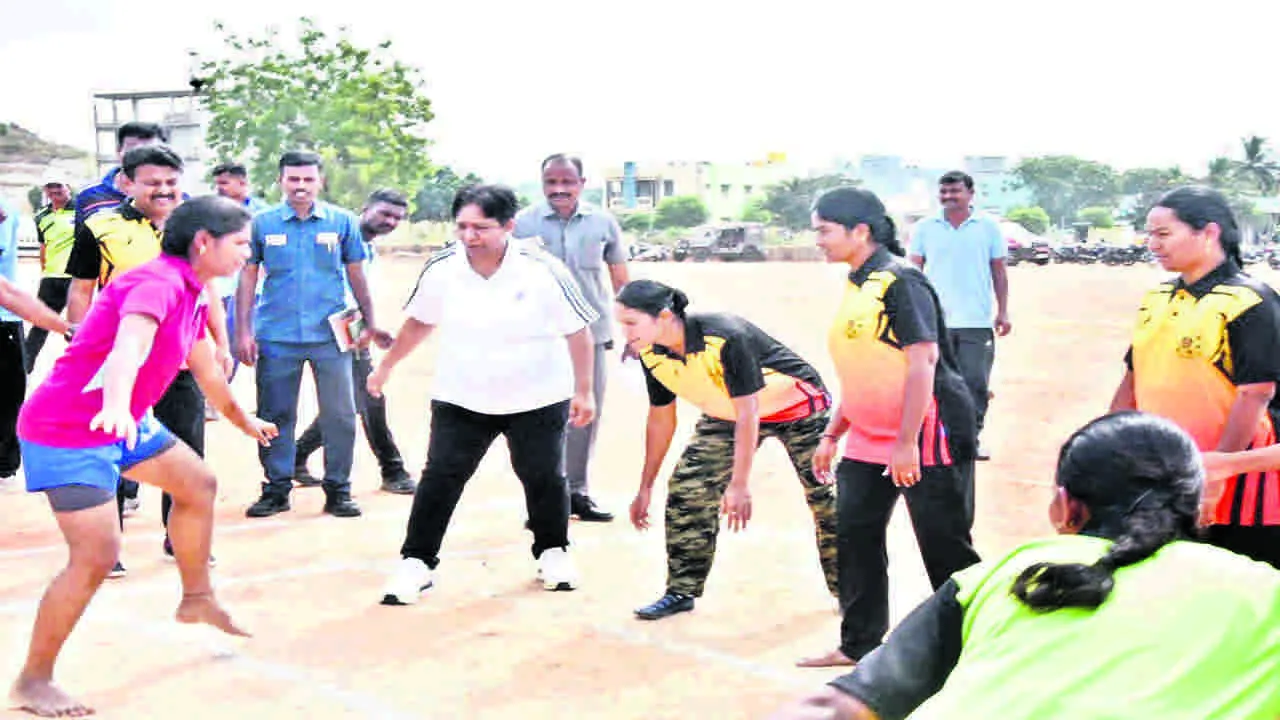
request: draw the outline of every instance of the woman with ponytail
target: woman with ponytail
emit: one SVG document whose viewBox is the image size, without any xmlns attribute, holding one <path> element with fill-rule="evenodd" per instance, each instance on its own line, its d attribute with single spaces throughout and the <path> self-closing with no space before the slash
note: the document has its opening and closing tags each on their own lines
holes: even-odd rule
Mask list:
<svg viewBox="0 0 1280 720">
<path fill-rule="evenodd" d="M 829 261 L 850 267 L 842 299 L 828 334 L 829 349 L 841 384 L 840 401 L 814 457 L 815 473 L 830 477 L 839 440 L 846 437 L 842 459 L 834 470 L 837 481 L 841 609 L 843 614 L 840 646 L 820 656 L 800 660 L 801 667 L 851 665 L 880 644 L 889 625 L 888 570 L 886 548 L 887 524 L 899 496 L 904 496 L 927 573 L 935 591 L 954 573 L 980 560 L 971 539 L 977 422 L 971 393 L 958 372 L 939 300 L 923 271 L 904 259 L 893 223 L 875 194 L 858 188 L 837 188 L 824 193 L 814 204 L 813 222 L 818 244 Z"/>
<path fill-rule="evenodd" d="M 997 560 L 984 562 L 956 574 L 902 621 L 881 647 L 866 656 L 853 672 L 832 681 L 824 690 L 774 715 L 773 720 L 975 719 L 1042 720 L 1049 718 L 1216 718 L 1274 720 L 1280 712 L 1280 575 L 1267 565 L 1191 539 L 1196 526 L 1204 471 L 1194 439 L 1171 421 L 1145 413 L 1126 411 L 1098 418 L 1077 431 L 1061 448 L 1049 516 L 1059 535 L 1025 544 Z"/>
<path fill-rule="evenodd" d="M 798 475 L 814 520 L 818 553 L 829 593 L 839 595 L 836 540 L 836 502 L 830 481 L 814 476 L 812 458 L 830 418 L 831 399 L 817 371 L 797 354 L 745 319 L 728 313 L 687 313 L 688 298 L 682 291 L 652 280 L 633 280 L 616 295 L 616 317 L 630 350 L 640 357 L 650 401 L 641 484 L 629 512 L 635 528 L 646 529 L 652 488 L 672 440 L 677 423 L 676 398 L 682 398 L 703 412 L 669 480 L 665 516 L 668 574 L 664 596 L 635 612 L 640 619 L 654 620 L 693 609 L 695 599 L 701 595 L 713 561 L 720 514 L 727 516 L 729 530 L 744 530 L 753 513 L 748 481 L 755 452 L 765 438 L 776 437 L 787 452 Z"/>
<path fill-rule="evenodd" d="M 1234 452 L 1265 447 L 1277 442 L 1276 419 L 1280 404 L 1276 391 L 1280 375 L 1280 296 L 1268 285 L 1241 271 L 1239 227 L 1223 194 L 1205 187 L 1180 187 L 1163 196 L 1148 215 L 1149 246 L 1164 269 L 1178 274 L 1147 293 L 1140 305 L 1122 381 L 1114 397 L 1111 410 L 1136 409 L 1167 417 L 1189 433 L 1202 451 Z M 1206 485 L 1204 514 L 1208 541 L 1280 568 L 1280 474 L 1275 467 L 1225 477 L 1214 475 Z"/>
</svg>

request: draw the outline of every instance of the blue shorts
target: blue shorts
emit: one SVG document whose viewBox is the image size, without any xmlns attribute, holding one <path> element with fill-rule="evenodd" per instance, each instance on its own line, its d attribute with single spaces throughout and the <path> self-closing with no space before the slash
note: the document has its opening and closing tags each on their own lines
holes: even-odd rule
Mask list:
<svg viewBox="0 0 1280 720">
<path fill-rule="evenodd" d="M 176 436 L 148 411 L 138 423 L 136 445 L 130 450 L 123 439 L 110 444 L 92 447 L 54 447 L 24 440 L 20 441 L 22 458 L 25 469 L 26 489 L 30 492 L 39 492 L 70 485 L 85 485 L 108 490 L 115 493 L 122 473 L 141 462 L 157 456 L 177 444 Z"/>
</svg>

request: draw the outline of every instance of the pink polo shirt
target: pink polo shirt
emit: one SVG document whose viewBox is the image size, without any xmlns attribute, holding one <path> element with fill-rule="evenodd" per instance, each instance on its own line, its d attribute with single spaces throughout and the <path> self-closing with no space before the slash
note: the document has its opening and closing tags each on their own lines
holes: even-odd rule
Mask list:
<svg viewBox="0 0 1280 720">
<path fill-rule="evenodd" d="M 95 447 L 119 441 L 114 435 L 88 429 L 90 421 L 103 407 L 104 364 L 113 348 L 120 323 L 127 314 L 142 314 L 153 318 L 159 323 L 152 348 L 140 366 L 133 390 L 131 412 L 138 421 L 160 399 L 178 373 L 194 343 L 206 333 L 207 302 L 203 286 L 187 259 L 163 255 L 122 274 L 101 290 L 71 344 L 57 360 L 49 374 L 25 402 L 19 415 L 17 431 L 19 439 L 53 447 Z"/>
</svg>

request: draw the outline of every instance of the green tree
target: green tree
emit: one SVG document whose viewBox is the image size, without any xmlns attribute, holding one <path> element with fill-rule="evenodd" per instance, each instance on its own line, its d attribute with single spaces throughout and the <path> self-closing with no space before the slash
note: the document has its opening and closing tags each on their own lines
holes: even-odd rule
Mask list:
<svg viewBox="0 0 1280 720">
<path fill-rule="evenodd" d="M 1115 226 L 1113 209 L 1103 207 L 1087 207 L 1081 209 L 1078 214 L 1078 219 L 1083 222 L 1088 222 L 1092 227 L 1103 229 L 1111 228 Z"/>
<path fill-rule="evenodd" d="M 1233 162 L 1232 167 L 1237 177 L 1251 185 L 1262 195 L 1273 195 L 1277 188 L 1277 175 L 1280 171 L 1280 165 L 1272 160 L 1266 139 L 1258 136 L 1249 136 L 1241 140 L 1242 160 Z"/>
<path fill-rule="evenodd" d="M 709 215 L 708 209 L 701 199 L 692 195 L 685 195 L 665 198 L 659 203 L 656 209 L 655 226 L 660 229 L 693 227 L 705 223 Z"/>
<path fill-rule="evenodd" d="M 33 211 L 37 211 L 43 206 L 44 202 L 43 188 L 38 185 L 37 186 L 33 186 L 28 190 L 27 197 L 29 204 Z"/>
<path fill-rule="evenodd" d="M 1147 214 L 1163 194 L 1177 187 L 1193 183 L 1193 179 L 1186 175 L 1180 167 L 1169 168 L 1137 168 L 1126 171 L 1120 176 L 1120 186 L 1123 194 L 1132 198 L 1132 203 L 1129 218 L 1135 228 L 1141 228 L 1145 226 Z"/>
<path fill-rule="evenodd" d="M 765 188 L 765 197 L 760 207 L 770 214 L 774 223 L 792 230 L 802 230 L 810 227 L 813 201 L 824 191 L 836 187 L 858 185 L 857 179 L 839 174 L 831 174 L 812 177 L 794 177 Z"/>
<path fill-rule="evenodd" d="M 273 30 L 257 36 L 241 36 L 227 30 L 221 22 L 214 26 L 223 38 L 226 57 L 202 62 L 198 90 L 210 115 L 206 141 L 219 157 L 237 158 L 250 167 L 255 192 L 268 197 L 279 197 L 274 183 L 279 155 L 286 150 L 305 149 L 319 153 L 326 161 L 327 197 L 340 205 L 357 208 L 374 186 L 390 186 L 406 189 L 417 188 L 430 169 L 424 126 L 434 118 L 419 72 L 392 57 L 388 40 L 371 49 L 356 46 L 347 36 L 345 27 L 334 37 L 321 30 L 312 19 L 301 18 L 296 50 Z"/>
<path fill-rule="evenodd" d="M 1119 194 L 1119 180 L 1114 169 L 1104 164 L 1072 156 L 1045 156 L 1024 159 L 1012 170 L 1017 186 L 1031 191 L 1037 205 L 1043 208 L 1054 223 L 1074 218 L 1082 208 L 1094 206 L 1114 206 Z"/>
<path fill-rule="evenodd" d="M 619 219 L 619 224 L 624 231 L 631 232 L 647 232 L 654 229 L 656 219 L 653 213 L 643 212 L 638 212 L 622 215 Z"/>
<path fill-rule="evenodd" d="M 413 210 L 410 220 L 417 222 L 426 220 L 437 221 L 451 221 L 452 202 L 458 190 L 469 185 L 483 183 L 480 177 L 472 173 L 460 176 L 451 168 L 446 166 L 431 171 L 421 185 L 413 199 Z"/>
<path fill-rule="evenodd" d="M 764 207 L 765 198 L 759 197 L 753 197 L 747 203 L 741 215 L 742 222 L 771 223 L 773 218 L 772 214 Z"/>
<path fill-rule="evenodd" d="M 1006 215 L 1008 220 L 1021 226 L 1029 232 L 1040 236 L 1046 233 L 1050 225 L 1050 218 L 1043 208 L 1035 206 L 1032 207 L 1023 207 L 1011 209 Z"/>
</svg>

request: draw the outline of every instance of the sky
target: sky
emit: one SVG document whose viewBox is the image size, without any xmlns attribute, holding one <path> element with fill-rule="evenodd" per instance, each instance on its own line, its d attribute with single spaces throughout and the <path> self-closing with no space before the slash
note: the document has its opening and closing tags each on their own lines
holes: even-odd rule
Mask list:
<svg viewBox="0 0 1280 720">
<path fill-rule="evenodd" d="M 964 155 L 1073 154 L 1125 167 L 1179 165 L 1198 173 L 1212 156 L 1237 153 L 1241 136 L 1256 134 L 1280 140 L 1280 98 L 1271 81 L 1276 66 L 1266 38 L 1280 22 L 1280 2 L 1228 0 L 1184 6 L 1150 0 L 1081 0 L 1054 4 L 1013 0 L 883 0 L 856 2 L 804 0 L 750 4 L 725 0 L 614 2 L 503 0 L 394 2 L 221 0 L 182 5 L 181 14 L 162 12 L 160 5 L 114 0 L 0 0 L 0 121 L 16 122 L 50 139 L 92 149 L 92 92 L 187 88 L 190 49 L 212 57 L 221 51 L 214 21 L 251 35 L 271 24 L 290 34 L 303 14 L 330 30 L 346 24 L 362 44 L 390 40 L 396 57 L 421 69 L 437 116 L 429 125 L 433 159 L 504 183 L 536 180 L 538 161 L 551 152 L 577 152 L 591 170 L 627 160 L 751 161 L 779 151 L 806 167 L 867 154 L 894 154 L 930 167 L 956 165 Z"/>
</svg>

